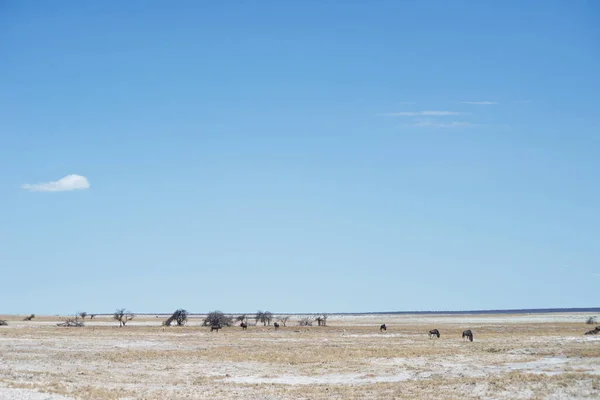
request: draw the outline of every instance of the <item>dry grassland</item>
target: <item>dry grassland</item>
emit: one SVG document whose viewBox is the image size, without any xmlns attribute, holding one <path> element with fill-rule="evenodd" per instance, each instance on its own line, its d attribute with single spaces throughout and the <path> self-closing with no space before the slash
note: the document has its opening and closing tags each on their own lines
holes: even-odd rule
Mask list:
<svg viewBox="0 0 600 400">
<path fill-rule="evenodd" d="M 515 316 L 387 316 L 332 316 L 327 327 L 298 328 L 293 320 L 276 332 L 272 327 L 250 326 L 246 332 L 237 327 L 226 328 L 217 333 L 200 326 L 199 318 L 192 318 L 187 327 L 161 328 L 159 318 L 138 318 L 125 328 L 119 328 L 109 318 L 97 318 L 82 328 L 58 328 L 56 317 L 41 317 L 27 323 L 8 315 L 9 326 L 0 328 L 0 398 L 33 399 L 33 390 L 80 399 L 322 399 L 599 399 L 600 392 L 600 338 L 582 335 L 588 329 L 584 315 L 531 317 Z M 472 328 L 475 342 L 462 342 L 461 331 Z M 428 339 L 427 330 L 438 327 L 442 335 L 440 339 Z M 379 333 L 378 326 L 385 321 L 388 332 Z"/>
</svg>

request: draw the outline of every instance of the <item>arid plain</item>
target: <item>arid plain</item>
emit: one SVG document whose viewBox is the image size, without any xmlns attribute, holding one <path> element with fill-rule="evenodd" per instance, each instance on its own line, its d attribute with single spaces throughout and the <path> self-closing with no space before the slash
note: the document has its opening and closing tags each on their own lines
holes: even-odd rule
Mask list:
<svg viewBox="0 0 600 400">
<path fill-rule="evenodd" d="M 583 335 L 595 326 L 586 325 L 587 314 L 531 314 L 526 315 L 429 315 L 425 316 L 401 315 L 330 316 L 326 327 L 299 327 L 295 315 L 280 330 L 251 323 L 246 332 L 236 325 L 211 334 L 209 328 L 201 326 L 202 316 L 192 316 L 185 327 L 162 327 L 163 316 L 138 316 L 123 329 L 108 316 L 97 317 L 81 328 L 57 328 L 60 317 L 37 317 L 30 321 L 22 321 L 23 316 L 0 316 L 8 321 L 8 326 L 0 326 L 0 398 L 12 400 L 89 399 L 396 399 L 600 399 L 600 335 Z M 466 328 L 474 332 L 474 342 L 463 342 L 461 334 Z M 440 329 L 441 338 L 429 339 L 427 331 L 434 328 Z M 378 332 L 381 323 L 387 324 L 387 332 Z"/>
</svg>

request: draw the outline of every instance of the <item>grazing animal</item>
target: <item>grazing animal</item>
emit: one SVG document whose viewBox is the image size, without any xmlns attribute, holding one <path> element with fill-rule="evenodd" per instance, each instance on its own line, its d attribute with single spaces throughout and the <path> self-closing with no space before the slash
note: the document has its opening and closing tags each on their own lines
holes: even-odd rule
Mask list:
<svg viewBox="0 0 600 400">
<path fill-rule="evenodd" d="M 243 322 L 240 324 L 240 327 L 243 329 L 241 330 L 246 330 L 247 328 L 247 324 Z"/>
<path fill-rule="evenodd" d="M 585 333 L 585 335 L 592 335 L 599 334 L 600 332 L 600 326 L 598 326 L 593 330 L 591 330 Z"/>
<path fill-rule="evenodd" d="M 278 330 L 280 326 L 279 323 L 275 322 L 274 325 L 275 330 Z"/>
<path fill-rule="evenodd" d="M 222 327 L 221 325 L 212 325 L 211 328 L 211 332 L 216 331 L 218 332 Z"/>
<path fill-rule="evenodd" d="M 437 336 L 437 338 L 440 338 L 440 333 L 438 329 L 433 329 L 428 332 L 428 334 L 430 339 L 435 336 Z"/>
<path fill-rule="evenodd" d="M 465 330 L 464 332 L 463 330 L 462 337 L 463 339 L 466 338 L 472 342 L 473 340 L 473 334 L 471 330 Z"/>
<path fill-rule="evenodd" d="M 387 329 L 386 325 L 384 324 L 383 323 L 380 327 L 380 332 L 386 331 Z"/>
</svg>

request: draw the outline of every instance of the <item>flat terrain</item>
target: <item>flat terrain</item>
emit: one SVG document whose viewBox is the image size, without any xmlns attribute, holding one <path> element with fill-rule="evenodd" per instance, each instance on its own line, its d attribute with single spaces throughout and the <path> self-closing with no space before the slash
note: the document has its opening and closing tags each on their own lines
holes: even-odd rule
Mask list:
<svg viewBox="0 0 600 400">
<path fill-rule="evenodd" d="M 249 326 L 247 332 L 236 326 L 212 333 L 200 324 L 201 318 L 191 318 L 187 327 L 160 327 L 162 318 L 147 316 L 136 318 L 123 329 L 107 317 L 87 321 L 84 328 L 59 328 L 60 317 L 39 317 L 29 322 L 15 316 L 0 317 L 8 320 L 9 326 L 0 326 L 0 398 L 13 400 L 88 399 L 368 399 L 600 399 L 600 336 L 583 336 L 584 332 L 595 327 L 584 324 L 588 314 L 536 314 L 538 315 L 416 316 L 377 315 L 373 316 L 330 316 L 327 327 L 298 327 L 295 316 L 276 332 L 273 327 Z M 475 337 L 474 342 L 462 342 L 461 331 L 471 328 Z M 427 331 L 433 328 L 441 330 L 441 339 L 428 339 Z M 381 323 L 387 323 L 387 333 L 378 332 Z"/>
</svg>

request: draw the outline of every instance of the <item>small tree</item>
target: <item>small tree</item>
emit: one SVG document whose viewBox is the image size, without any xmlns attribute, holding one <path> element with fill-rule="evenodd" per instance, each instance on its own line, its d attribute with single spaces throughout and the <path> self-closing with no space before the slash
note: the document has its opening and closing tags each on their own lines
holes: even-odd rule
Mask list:
<svg viewBox="0 0 600 400">
<path fill-rule="evenodd" d="M 222 326 L 220 327 L 227 326 L 231 326 L 233 323 L 233 317 L 227 316 L 220 311 L 216 310 L 211 312 L 210 312 L 204 320 L 203 323 L 204 326 Z"/>
<path fill-rule="evenodd" d="M 188 312 L 184 309 L 177 309 L 175 313 L 175 320 L 178 326 L 183 326 L 187 322 L 188 316 Z"/>
<path fill-rule="evenodd" d="M 88 315 L 87 312 L 81 312 L 79 313 L 79 317 L 81 317 L 82 319 L 86 319 L 84 318 Z"/>
<path fill-rule="evenodd" d="M 290 316 L 289 315 L 285 315 L 283 316 L 279 316 L 278 321 L 281 322 L 284 327 L 285 327 L 287 322 L 290 318 Z"/>
<path fill-rule="evenodd" d="M 242 314 L 242 315 L 237 316 L 235 320 L 238 322 L 243 322 L 247 321 L 247 316 L 246 314 Z"/>
<path fill-rule="evenodd" d="M 328 318 L 328 314 L 324 313 L 323 314 L 317 317 L 316 320 L 318 322 L 318 326 L 326 326 L 327 320 Z"/>
<path fill-rule="evenodd" d="M 256 323 L 261 322 L 265 326 L 270 325 L 272 320 L 273 320 L 273 315 L 271 312 L 258 310 L 255 316 Z"/>
<path fill-rule="evenodd" d="M 596 323 L 596 317 L 590 317 L 586 320 L 586 324 L 591 325 L 597 324 Z"/>
<path fill-rule="evenodd" d="M 117 309 L 113 315 L 113 318 L 118 321 L 119 321 L 120 327 L 124 327 L 128 321 L 132 320 L 135 316 L 135 315 L 123 307 L 122 309 Z"/>
</svg>

